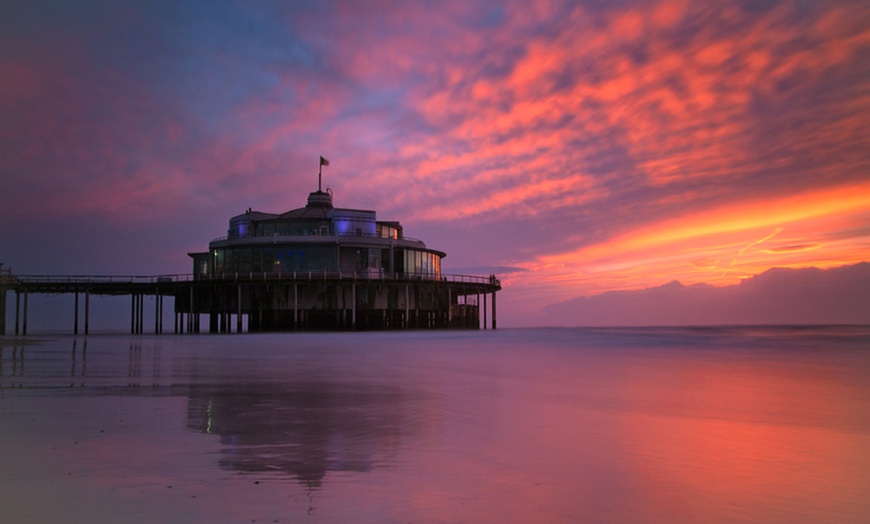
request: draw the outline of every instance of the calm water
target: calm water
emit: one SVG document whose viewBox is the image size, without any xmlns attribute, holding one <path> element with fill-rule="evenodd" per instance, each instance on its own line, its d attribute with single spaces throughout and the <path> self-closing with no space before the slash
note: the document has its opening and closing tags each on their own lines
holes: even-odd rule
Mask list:
<svg viewBox="0 0 870 524">
<path fill-rule="evenodd" d="M 821 328 L 587 329 L 541 329 L 480 332 L 161 336 L 29 337 L 26 342 L 4 339 L 0 361 L 0 509 L 3 522 L 469 522 L 867 522 L 870 511 L 870 327 Z"/>
</svg>

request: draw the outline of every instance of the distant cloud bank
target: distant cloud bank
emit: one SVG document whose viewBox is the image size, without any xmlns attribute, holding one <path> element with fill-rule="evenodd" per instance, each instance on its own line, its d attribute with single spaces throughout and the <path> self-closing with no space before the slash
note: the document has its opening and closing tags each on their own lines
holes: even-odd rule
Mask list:
<svg viewBox="0 0 870 524">
<path fill-rule="evenodd" d="M 702 284 L 686 286 L 676 281 L 657 287 L 634 291 L 614 291 L 588 297 L 580 297 L 547 306 L 543 309 L 545 325 L 611 326 L 616 325 L 705 325 L 730 324 L 870 324 L 870 261 L 857 264 L 824 270 L 815 268 L 793 269 L 774 268 L 732 286 L 718 287 Z"/>
</svg>

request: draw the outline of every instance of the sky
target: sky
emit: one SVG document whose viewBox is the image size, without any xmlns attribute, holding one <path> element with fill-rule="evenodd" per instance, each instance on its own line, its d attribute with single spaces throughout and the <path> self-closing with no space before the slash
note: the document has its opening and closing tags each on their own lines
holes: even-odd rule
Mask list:
<svg viewBox="0 0 870 524">
<path fill-rule="evenodd" d="M 863 0 L 641 1 L 296 1 L 292 2 L 160 1 L 145 2 L 12 0 L 6 3 L 0 25 L 0 261 L 20 274 L 159 274 L 191 272 L 189 253 L 204 250 L 210 240 L 226 234 L 228 218 L 248 209 L 278 213 L 303 206 L 308 193 L 316 189 L 319 155 L 331 160 L 322 177 L 339 207 L 377 210 L 379 220 L 400 220 L 408 234 L 447 254 L 445 273 L 499 275 L 504 287 L 497 300 L 500 326 L 545 325 L 552 305 L 614 292 L 638 293 L 672 283 L 730 289 L 773 268 L 830 270 L 870 260 L 870 4 Z M 868 285 L 866 272 L 855 271 L 856 285 Z M 584 323 L 580 310 L 562 322 Z M 810 282 L 819 272 L 796 272 Z"/>
</svg>

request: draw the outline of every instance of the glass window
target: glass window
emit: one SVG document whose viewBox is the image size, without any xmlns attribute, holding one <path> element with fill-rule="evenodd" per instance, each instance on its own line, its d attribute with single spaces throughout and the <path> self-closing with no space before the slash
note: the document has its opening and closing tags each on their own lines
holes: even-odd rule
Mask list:
<svg viewBox="0 0 870 524">
<path fill-rule="evenodd" d="M 236 251 L 235 256 L 237 259 L 236 267 L 236 271 L 242 273 L 248 273 L 252 271 L 251 252 L 251 248 L 240 248 L 235 250 Z"/>
<path fill-rule="evenodd" d="M 252 271 L 257 272 L 261 272 L 265 271 L 264 265 L 263 248 L 257 247 L 252 248 Z"/>
<path fill-rule="evenodd" d="M 224 257 L 224 266 L 223 271 L 226 273 L 232 273 L 236 271 L 234 253 L 233 249 L 223 249 Z"/>
</svg>

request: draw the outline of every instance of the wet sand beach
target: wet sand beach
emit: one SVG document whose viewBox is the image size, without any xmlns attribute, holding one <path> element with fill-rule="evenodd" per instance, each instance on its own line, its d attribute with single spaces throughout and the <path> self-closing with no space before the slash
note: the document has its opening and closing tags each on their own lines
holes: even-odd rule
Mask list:
<svg viewBox="0 0 870 524">
<path fill-rule="evenodd" d="M 731 522 L 861 521 L 870 511 L 870 339 L 867 327 L 823 328 L 569 329 L 504 330 L 496 332 L 435 332 L 168 336 L 128 335 L 6 337 L 0 341 L 0 497 L 4 522 Z"/>
</svg>

